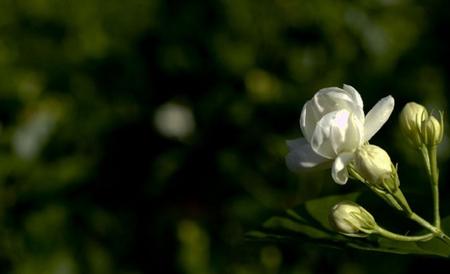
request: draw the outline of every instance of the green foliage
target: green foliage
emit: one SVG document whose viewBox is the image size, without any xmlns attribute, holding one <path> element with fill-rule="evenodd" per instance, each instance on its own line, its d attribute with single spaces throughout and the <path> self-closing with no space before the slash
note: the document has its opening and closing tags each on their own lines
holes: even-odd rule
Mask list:
<svg viewBox="0 0 450 274">
<path fill-rule="evenodd" d="M 328 217 L 329 210 L 336 204 L 342 201 L 347 200 L 360 203 L 365 201 L 366 193 L 350 193 L 352 194 L 330 196 L 311 200 L 293 209 L 287 210 L 285 216 L 272 217 L 263 224 L 263 231 L 252 231 L 246 235 L 251 239 L 295 242 L 302 242 L 309 241 L 315 243 L 342 248 L 347 247 L 370 251 L 374 251 L 390 253 L 403 254 L 432 255 L 450 258 L 450 246 L 442 241 L 435 238 L 429 241 L 419 242 L 405 242 L 392 240 L 374 235 L 369 236 L 369 238 L 360 238 L 346 237 L 333 231 L 329 224 Z M 450 233 L 450 216 L 444 218 L 442 225 L 444 232 Z M 379 218 L 375 217 L 379 222 L 383 223 L 383 218 Z M 377 216 L 377 211 L 374 211 L 374 216 Z M 420 231 L 420 233 L 426 233 L 426 231 Z"/>
</svg>

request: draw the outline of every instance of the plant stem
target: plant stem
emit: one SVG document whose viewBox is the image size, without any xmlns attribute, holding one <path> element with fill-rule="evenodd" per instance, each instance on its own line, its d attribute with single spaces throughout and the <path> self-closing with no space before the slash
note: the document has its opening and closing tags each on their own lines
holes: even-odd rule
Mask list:
<svg viewBox="0 0 450 274">
<path fill-rule="evenodd" d="M 433 200 L 433 206 L 434 224 L 437 228 L 441 228 L 441 222 L 439 208 L 439 189 L 438 185 L 439 179 L 439 172 L 437 164 L 437 146 L 430 146 L 428 147 L 424 145 L 419 149 L 422 154 L 425 165 L 430 182 Z"/>
<path fill-rule="evenodd" d="M 412 213 L 412 210 L 409 205 L 404 195 L 400 189 L 399 188 L 394 192 L 389 194 L 397 201 L 397 202 L 401 207 L 404 213 L 408 215 Z"/>
<path fill-rule="evenodd" d="M 380 227 L 378 227 L 376 231 L 380 235 L 386 238 L 399 241 L 426 241 L 431 239 L 435 236 L 433 233 L 429 233 L 424 235 L 416 236 L 407 236 L 391 232 Z"/>
<path fill-rule="evenodd" d="M 427 221 L 422 218 L 413 212 L 411 214 L 410 212 L 409 218 L 415 221 L 432 232 L 434 235 L 434 236 L 438 238 L 450 246 L 450 237 L 445 234 L 441 229 L 436 227 L 432 225 Z"/>
<path fill-rule="evenodd" d="M 434 224 L 439 230 L 441 226 L 440 222 L 439 203 L 439 185 L 438 187 L 439 179 L 439 172 L 437 164 L 437 148 L 436 146 L 432 146 L 427 150 L 429 151 L 430 167 L 430 180 L 432 191 L 434 207 Z"/>
<path fill-rule="evenodd" d="M 447 242 L 450 246 L 450 237 L 449 237 L 441 230 L 440 226 L 430 224 L 430 223 L 412 211 L 407 202 L 406 199 L 400 189 L 397 189 L 399 190 L 395 192 L 393 196 L 398 203 L 403 208 L 403 212 L 407 217 L 416 222 L 433 233 L 436 236 L 442 239 L 447 239 Z M 439 212 L 435 216 L 439 217 Z M 438 223 L 439 225 L 440 223 L 440 218 Z"/>
<path fill-rule="evenodd" d="M 428 175 L 431 180 L 431 172 L 430 161 L 429 154 L 427 146 L 423 145 L 419 148 L 419 149 L 422 154 L 423 160 L 424 160 Z"/>
<path fill-rule="evenodd" d="M 450 245 L 450 237 L 448 236 L 441 230 L 440 226 L 430 224 L 430 223 L 412 211 L 409 207 L 410 206 L 405 206 L 403 212 L 411 219 L 430 231 L 436 237 L 443 241 L 448 245 Z M 406 201 L 403 196 L 401 192 L 402 191 L 398 191 L 397 195 L 394 196 L 399 203 L 400 204 L 402 204 L 403 200 Z M 439 211 L 436 216 L 439 217 Z M 440 218 L 438 223 L 439 225 L 440 223 Z"/>
<path fill-rule="evenodd" d="M 449 237 L 445 234 L 443 234 L 439 239 L 446 243 L 446 244 L 450 245 L 450 237 Z"/>
<path fill-rule="evenodd" d="M 413 220 L 425 228 L 432 232 L 435 236 L 439 236 L 440 237 L 443 235 L 445 235 L 440 229 L 434 226 L 424 219 L 415 213 L 414 212 L 410 212 L 408 217 L 412 220 Z"/>
</svg>

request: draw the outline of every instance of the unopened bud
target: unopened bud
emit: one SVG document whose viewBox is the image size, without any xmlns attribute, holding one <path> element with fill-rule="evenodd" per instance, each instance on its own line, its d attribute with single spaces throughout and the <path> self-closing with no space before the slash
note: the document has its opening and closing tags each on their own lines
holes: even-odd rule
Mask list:
<svg viewBox="0 0 450 274">
<path fill-rule="evenodd" d="M 443 122 L 442 113 L 441 115 L 441 121 L 438 121 L 435 117 L 431 116 L 429 118 L 422 122 L 421 129 L 421 134 L 422 140 L 424 144 L 430 146 L 434 146 L 438 144 L 442 141 L 443 137 Z"/>
<path fill-rule="evenodd" d="M 333 229 L 340 233 L 348 236 L 357 237 L 366 237 L 370 234 L 374 232 L 378 226 L 377 225 L 373 216 L 369 212 L 359 205 L 350 201 L 343 201 L 333 206 L 329 214 L 329 222 Z"/>
<path fill-rule="evenodd" d="M 407 103 L 401 112 L 400 117 L 400 126 L 403 133 L 414 146 L 418 147 L 422 145 L 422 141 L 420 131 L 421 133 L 421 128 L 422 122 L 428 118 L 428 113 L 425 107 L 421 105 L 414 102 L 409 102 L 411 103 Z"/>
<path fill-rule="evenodd" d="M 373 187 L 380 189 L 385 189 L 390 192 L 394 192 L 398 188 L 397 172 L 387 152 L 378 146 L 368 144 L 361 147 L 355 152 L 354 166 L 355 172 L 366 181 L 366 183 Z"/>
</svg>

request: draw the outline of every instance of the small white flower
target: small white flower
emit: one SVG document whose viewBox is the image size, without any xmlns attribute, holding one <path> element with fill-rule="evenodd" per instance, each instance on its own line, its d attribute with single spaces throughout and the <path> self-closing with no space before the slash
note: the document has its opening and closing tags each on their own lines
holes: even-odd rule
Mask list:
<svg viewBox="0 0 450 274">
<path fill-rule="evenodd" d="M 353 202 L 349 201 L 342 201 L 331 208 L 329 215 L 329 222 L 332 228 L 338 232 L 345 235 L 355 237 L 366 237 L 370 234 L 374 232 L 378 226 L 373 216 L 369 212 L 359 205 Z"/>
<path fill-rule="evenodd" d="M 400 114 L 400 127 L 404 134 L 412 145 L 419 147 L 422 145 L 421 128 L 422 122 L 428 118 L 428 113 L 425 107 L 421 105 L 414 102 L 411 102 L 406 104 Z"/>
<path fill-rule="evenodd" d="M 388 180 L 391 178 L 395 178 L 395 174 L 396 170 L 387 152 L 381 148 L 375 145 L 368 144 L 361 147 L 355 152 L 355 156 L 354 167 L 356 172 L 370 184 L 377 187 L 383 184 L 389 183 L 390 187 L 395 190 L 397 181 L 395 180 Z"/>
<path fill-rule="evenodd" d="M 439 120 L 433 116 L 433 113 L 428 113 L 425 107 L 414 102 L 408 102 L 400 113 L 400 126 L 404 134 L 412 145 L 418 148 L 424 145 L 429 146 L 435 146 L 442 142 L 444 131 L 443 113 L 439 111 Z"/>
<path fill-rule="evenodd" d="M 443 129 L 444 126 L 443 121 L 443 116 L 441 112 L 440 117 L 441 115 L 440 120 L 439 122 L 435 117 L 431 116 L 430 116 L 425 120 L 423 122 L 421 126 L 421 134 L 422 140 L 425 145 L 431 146 L 435 146 L 442 142 L 444 130 Z"/>
<path fill-rule="evenodd" d="M 365 116 L 363 109 L 363 102 L 359 93 L 352 87 L 344 84 L 343 89 L 335 87 L 321 89 L 303 107 L 300 118 L 300 125 L 304 138 L 286 141 L 290 151 L 286 158 L 286 162 L 289 169 L 293 171 L 298 171 L 317 166 L 321 164 L 332 162 L 332 177 L 337 184 L 345 184 L 348 179 L 348 172 L 346 167 L 353 158 L 354 152 L 363 144 L 369 141 L 388 119 L 394 107 L 394 100 L 392 96 L 383 97 Z"/>
</svg>

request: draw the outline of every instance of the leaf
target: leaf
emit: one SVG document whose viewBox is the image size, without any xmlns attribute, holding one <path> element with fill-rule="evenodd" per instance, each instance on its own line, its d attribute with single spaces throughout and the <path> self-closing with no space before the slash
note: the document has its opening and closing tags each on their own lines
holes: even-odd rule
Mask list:
<svg viewBox="0 0 450 274">
<path fill-rule="evenodd" d="M 391 216 L 386 217 L 386 208 L 381 200 L 373 199 L 373 193 L 356 192 L 344 195 L 334 195 L 308 201 L 296 208 L 287 210 L 283 216 L 275 216 L 267 220 L 262 226 L 262 231 L 253 231 L 247 234 L 248 239 L 281 242 L 312 242 L 317 244 L 335 247 L 349 247 L 363 250 L 392 253 L 401 254 L 409 254 L 430 255 L 446 257 L 450 257 L 450 246 L 435 238 L 426 242 L 410 242 L 396 241 L 373 235 L 367 238 L 346 237 L 333 231 L 328 222 L 328 212 L 334 205 L 344 200 L 350 200 L 370 207 L 370 211 L 377 217 L 382 216 L 379 220 L 380 226 L 382 221 L 386 221 L 386 218 L 394 219 L 399 223 L 401 228 L 409 222 L 406 217 L 402 217 L 406 221 L 399 221 Z M 450 234 L 450 216 L 442 220 L 443 230 Z M 428 233 L 427 231 L 423 231 L 419 233 Z"/>
<path fill-rule="evenodd" d="M 293 232 L 301 233 L 312 238 L 329 238 L 332 236 L 325 231 L 312 226 L 305 223 L 301 223 L 286 217 L 273 217 L 266 221 L 262 226 L 269 229 L 275 229 L 280 228 Z"/>
<path fill-rule="evenodd" d="M 246 234 L 247 238 L 250 239 L 256 240 L 273 241 L 295 241 L 295 238 L 288 236 L 279 235 L 271 234 L 259 231 L 251 231 L 247 233 Z"/>
<path fill-rule="evenodd" d="M 303 208 L 297 209 L 301 212 L 307 212 L 312 218 L 316 220 L 318 225 L 330 231 L 333 231 L 329 223 L 328 217 L 330 209 L 336 204 L 340 202 L 345 200 L 356 201 L 361 194 L 362 193 L 353 193 L 345 195 L 336 195 L 310 201 L 304 204 Z"/>
<path fill-rule="evenodd" d="M 421 248 L 428 251 L 432 250 L 434 252 L 439 253 L 439 255 L 446 257 L 450 257 L 450 246 L 441 240 L 437 238 L 433 238 L 432 240 L 424 242 L 419 242 L 418 245 Z M 450 231 L 450 216 L 447 216 L 447 217 L 441 220 L 441 226 L 443 231 L 448 235 L 449 235 Z"/>
</svg>

